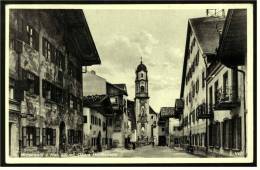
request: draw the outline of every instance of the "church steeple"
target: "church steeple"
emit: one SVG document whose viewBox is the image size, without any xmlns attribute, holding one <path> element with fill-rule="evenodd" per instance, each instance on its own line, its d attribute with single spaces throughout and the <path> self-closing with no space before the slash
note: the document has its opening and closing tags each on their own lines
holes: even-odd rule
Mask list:
<svg viewBox="0 0 260 170">
<path fill-rule="evenodd" d="M 142 57 L 141 58 L 140 63 L 137 67 L 136 72 L 136 79 L 135 83 L 136 89 L 136 97 L 139 97 L 148 98 L 148 84 L 147 67 L 143 64 Z"/>
</svg>

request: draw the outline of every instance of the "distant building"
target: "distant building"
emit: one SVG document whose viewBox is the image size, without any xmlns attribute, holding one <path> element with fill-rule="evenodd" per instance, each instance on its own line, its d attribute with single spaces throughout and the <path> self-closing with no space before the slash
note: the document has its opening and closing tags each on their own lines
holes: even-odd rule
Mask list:
<svg viewBox="0 0 260 170">
<path fill-rule="evenodd" d="M 151 109 L 149 104 L 148 83 L 148 72 L 146 66 L 141 62 L 137 67 L 136 71 L 135 90 L 135 110 L 136 118 L 137 138 L 139 142 L 144 143 L 149 143 L 154 138 L 154 134 L 156 122 L 155 123 L 157 114 Z"/>
<path fill-rule="evenodd" d="M 82 10 L 45 9 L 41 10 L 25 9 L 10 9 L 9 57 L 9 86 L 9 156 L 22 156 L 26 154 L 41 154 L 45 153 L 56 154 L 60 151 L 64 152 L 66 147 L 68 150 L 73 144 L 82 145 L 82 82 L 81 67 L 101 63 L 87 23 L 84 14 Z"/>
<path fill-rule="evenodd" d="M 174 116 L 175 108 L 173 107 L 161 107 L 158 120 L 158 145 L 161 146 L 169 146 L 170 142 L 169 129 L 170 128 L 169 123 L 169 119 Z"/>
<path fill-rule="evenodd" d="M 113 112 L 112 116 L 107 117 L 107 124 L 110 125 L 111 123 L 113 133 L 112 134 L 112 142 L 113 147 L 124 147 L 126 142 L 126 140 L 131 133 L 131 128 L 127 112 L 127 89 L 125 84 L 113 84 L 108 82 L 103 78 L 99 76 L 93 71 L 89 72 L 87 72 L 83 74 L 83 94 L 84 96 L 95 95 L 107 95 L 109 98 L 112 106 Z M 92 82 L 93 83 L 88 83 L 88 82 Z"/>
<path fill-rule="evenodd" d="M 91 148 L 97 151 L 101 151 L 103 149 L 107 149 L 112 147 L 112 137 L 113 133 L 112 128 L 112 123 L 111 123 L 109 118 L 113 116 L 113 111 L 111 103 L 109 97 L 106 95 L 92 95 L 94 96 L 89 96 L 83 97 L 83 140 L 84 148 L 89 149 L 87 148 Z"/>
</svg>

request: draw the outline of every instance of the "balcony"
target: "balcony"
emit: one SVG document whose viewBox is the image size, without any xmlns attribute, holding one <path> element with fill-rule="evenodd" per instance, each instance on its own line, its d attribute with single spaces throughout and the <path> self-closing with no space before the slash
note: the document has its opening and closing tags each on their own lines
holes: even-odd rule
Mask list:
<svg viewBox="0 0 260 170">
<path fill-rule="evenodd" d="M 210 106 L 207 112 L 206 104 L 204 103 L 200 105 L 196 108 L 196 117 L 199 119 L 208 119 L 213 117 L 213 108 L 211 107 Z"/>
<path fill-rule="evenodd" d="M 221 88 L 219 88 L 216 94 L 216 99 L 214 109 L 217 110 L 230 110 L 232 109 L 240 106 L 240 101 L 238 99 L 237 94 L 237 90 L 235 90 L 231 87 L 229 87 L 224 90 Z"/>
<path fill-rule="evenodd" d="M 184 105 L 184 101 L 181 99 L 176 99 L 175 102 L 175 115 L 174 113 L 175 117 L 178 117 L 183 114 Z"/>
</svg>

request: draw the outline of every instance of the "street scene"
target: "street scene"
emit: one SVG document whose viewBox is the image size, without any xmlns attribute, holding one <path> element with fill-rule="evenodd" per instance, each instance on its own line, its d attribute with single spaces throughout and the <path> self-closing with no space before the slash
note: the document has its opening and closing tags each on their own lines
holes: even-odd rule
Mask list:
<svg viewBox="0 0 260 170">
<path fill-rule="evenodd" d="M 106 9 L 99 10 L 89 9 L 9 9 L 9 53 L 6 57 L 9 62 L 9 93 L 8 133 L 7 135 L 9 156 L 13 158 L 42 157 L 54 157 L 58 158 L 71 157 L 88 158 L 101 157 L 174 158 L 227 157 L 246 157 L 248 153 L 247 138 L 247 64 L 247 9 L 197 9 L 191 10 L 179 9 L 112 10 Z"/>
</svg>

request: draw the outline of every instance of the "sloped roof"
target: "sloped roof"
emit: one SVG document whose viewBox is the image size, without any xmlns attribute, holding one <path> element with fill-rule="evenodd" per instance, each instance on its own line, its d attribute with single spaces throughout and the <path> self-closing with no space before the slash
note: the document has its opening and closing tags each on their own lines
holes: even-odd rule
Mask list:
<svg viewBox="0 0 260 170">
<path fill-rule="evenodd" d="M 150 105 L 149 108 L 149 114 L 153 114 L 157 115 L 157 114 Z"/>
<path fill-rule="evenodd" d="M 97 104 L 101 104 L 102 102 L 108 98 L 108 96 L 106 95 L 93 95 L 89 96 L 84 96 L 83 98 L 83 102 L 85 106 L 89 106 Z"/>
<path fill-rule="evenodd" d="M 218 31 L 223 29 L 224 21 L 225 23 L 225 18 L 215 17 L 203 17 L 201 18 L 195 18 L 189 19 L 189 21 L 191 28 L 194 33 L 197 40 L 204 54 L 205 53 L 216 53 L 216 48 L 218 48 L 219 43 L 219 39 L 220 37 Z"/>
<path fill-rule="evenodd" d="M 112 84 L 116 86 L 127 93 L 127 89 L 126 84 Z"/>
<path fill-rule="evenodd" d="M 219 41 L 220 37 L 218 31 L 223 29 L 225 18 L 217 17 L 202 17 L 200 18 L 193 18 L 189 19 L 187 29 L 186 41 L 184 58 L 182 76 L 181 89 L 180 94 L 180 98 L 184 97 L 183 96 L 185 83 L 186 72 L 187 66 L 187 58 L 189 54 L 190 33 L 193 32 L 198 43 L 201 49 L 203 54 L 208 55 L 208 56 L 213 54 L 214 56 L 216 53 L 216 51 L 219 45 Z"/>
<path fill-rule="evenodd" d="M 161 107 L 160 113 L 160 117 L 163 117 L 161 118 L 166 117 L 173 117 L 175 110 L 175 108 L 173 107 Z"/>
<path fill-rule="evenodd" d="M 228 12 L 226 21 L 224 27 L 220 45 L 218 52 L 218 57 L 220 58 L 221 62 L 227 66 L 239 65 L 243 65 L 245 62 L 246 55 L 247 51 L 247 10 L 245 9 L 230 9 Z"/>
<path fill-rule="evenodd" d="M 128 95 L 127 91 L 126 84 L 113 84 L 109 82 L 107 82 L 107 88 L 111 87 L 118 90 L 116 91 L 119 91 L 118 94 L 115 95 L 125 94 L 123 95 Z M 110 93 L 109 95 L 111 95 Z"/>
</svg>

